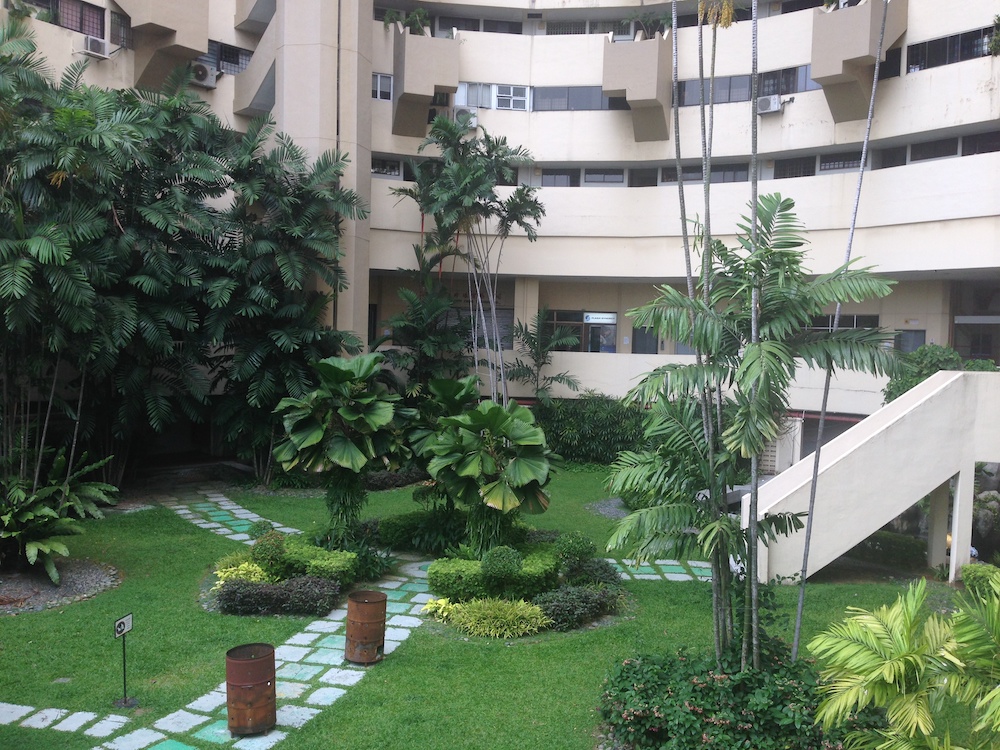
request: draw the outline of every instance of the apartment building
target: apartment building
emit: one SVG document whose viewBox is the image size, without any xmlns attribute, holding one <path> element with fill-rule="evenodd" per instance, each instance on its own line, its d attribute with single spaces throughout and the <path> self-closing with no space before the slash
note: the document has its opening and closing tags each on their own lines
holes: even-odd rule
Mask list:
<svg viewBox="0 0 1000 750">
<path fill-rule="evenodd" d="M 503 321 L 528 320 L 543 306 L 580 334 L 579 351 L 559 352 L 554 367 L 575 373 L 585 387 L 622 395 L 643 373 L 665 362 L 690 357 L 684 346 L 634 327 L 626 312 L 652 298 L 654 285 L 684 283 L 675 144 L 679 137 L 688 215 L 703 216 L 696 1 L 681 1 L 678 29 L 666 32 L 655 20 L 670 14 L 670 3 L 485 0 L 463 2 L 364 0 L 33 0 L 33 27 L 40 48 L 56 71 L 83 55 L 92 59 L 86 80 L 104 86 L 156 86 L 174 66 L 194 62 L 197 91 L 236 129 L 265 113 L 312 153 L 339 148 L 351 157 L 346 182 L 370 201 L 371 218 L 347 224 L 345 264 L 351 285 L 333 310 L 336 325 L 374 338 L 385 331 L 381 322 L 400 309 L 398 268 L 410 266 L 422 224 L 414 204 L 394 197 L 434 115 L 467 113 L 471 124 L 529 150 L 536 162 L 519 173 L 519 181 L 537 186 L 546 211 L 535 244 L 513 235 L 504 249 L 497 313 Z M 987 52 L 998 7 L 995 0 L 890 0 L 868 162 L 852 255 L 898 283 L 884 300 L 846 306 L 841 325 L 891 328 L 905 351 L 927 342 L 953 345 L 964 357 L 1000 359 L 1000 60 Z M 808 237 L 806 267 L 818 274 L 841 265 L 847 244 L 883 7 L 881 0 L 851 0 L 831 13 L 817 0 L 760 2 L 758 99 L 750 101 L 751 25 L 745 12 L 717 35 L 712 203 L 714 232 L 729 244 L 749 200 L 750 122 L 758 119 L 761 190 L 793 197 Z M 882 381 L 847 373 L 836 380 L 830 409 L 848 420 L 880 407 Z M 823 375 L 805 371 L 792 392 L 791 406 L 806 418 L 819 408 Z M 423 35 L 382 20 L 388 9 L 408 13 L 425 8 L 431 21 Z M 671 33 L 677 33 L 680 87 L 679 132 L 672 122 Z M 463 271 L 451 268 L 457 296 L 466 290 Z"/>
</svg>

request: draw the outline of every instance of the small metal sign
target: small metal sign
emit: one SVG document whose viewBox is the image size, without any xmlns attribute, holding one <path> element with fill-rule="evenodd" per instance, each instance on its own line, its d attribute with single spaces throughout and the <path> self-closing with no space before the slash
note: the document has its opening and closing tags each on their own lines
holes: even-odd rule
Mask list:
<svg viewBox="0 0 1000 750">
<path fill-rule="evenodd" d="M 115 638 L 123 637 L 127 633 L 131 631 L 133 626 L 133 617 L 132 613 L 130 613 L 116 621 L 114 626 Z"/>
</svg>

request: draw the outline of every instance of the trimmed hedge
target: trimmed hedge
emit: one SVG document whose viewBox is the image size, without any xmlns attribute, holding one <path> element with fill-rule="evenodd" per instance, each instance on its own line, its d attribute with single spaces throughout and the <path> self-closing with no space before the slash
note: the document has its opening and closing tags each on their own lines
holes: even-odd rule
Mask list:
<svg viewBox="0 0 1000 750">
<path fill-rule="evenodd" d="M 927 568 L 927 542 L 921 539 L 888 531 L 880 530 L 850 550 L 846 556 L 856 559 L 909 570 L 919 570 Z"/>
<path fill-rule="evenodd" d="M 312 577 L 299 577 L 276 584 L 262 583 L 236 579 L 224 582 L 218 593 L 219 610 L 226 614 L 241 615 L 277 615 L 282 614 L 312 616 L 322 616 L 334 609 L 339 601 L 340 586 L 336 581 Z"/>
<path fill-rule="evenodd" d="M 537 423 L 543 430 L 550 448 L 568 461 L 606 465 L 612 462 L 620 451 L 641 449 L 643 439 L 643 410 L 635 404 L 626 404 L 620 400 L 606 395 L 588 392 L 575 399 L 556 399 L 550 405 L 536 404 L 532 409 Z"/>
<path fill-rule="evenodd" d="M 431 589 L 438 595 L 456 602 L 463 602 L 478 598 L 483 600 L 490 595 L 482 574 L 481 562 L 477 560 L 445 559 L 435 560 L 428 569 L 428 582 Z M 520 571 L 510 577 L 504 592 L 505 598 L 518 599 L 530 599 L 557 586 L 559 562 L 554 552 L 550 550 L 537 550 L 526 554 Z"/>
<path fill-rule="evenodd" d="M 617 610 L 621 589 L 587 587 L 583 586 L 563 586 L 555 590 L 543 593 L 535 597 L 533 601 L 551 621 L 550 629 L 558 631 L 568 631 L 592 621 L 605 614 L 611 613 Z"/>
</svg>

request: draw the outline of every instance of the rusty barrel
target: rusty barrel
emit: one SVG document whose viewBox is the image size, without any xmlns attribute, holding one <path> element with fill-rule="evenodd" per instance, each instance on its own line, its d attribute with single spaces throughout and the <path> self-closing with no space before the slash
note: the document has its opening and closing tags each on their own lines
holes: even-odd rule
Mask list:
<svg viewBox="0 0 1000 750">
<path fill-rule="evenodd" d="M 231 735 L 251 735 L 266 732 L 276 725 L 276 700 L 275 649 L 271 644 L 253 643 L 234 647 L 226 652 L 226 674 L 228 727 Z"/>
<path fill-rule="evenodd" d="M 345 652 L 345 659 L 351 662 L 368 664 L 381 660 L 384 652 L 386 609 L 387 595 L 382 592 L 367 590 L 357 590 L 348 594 L 347 622 Z"/>
</svg>

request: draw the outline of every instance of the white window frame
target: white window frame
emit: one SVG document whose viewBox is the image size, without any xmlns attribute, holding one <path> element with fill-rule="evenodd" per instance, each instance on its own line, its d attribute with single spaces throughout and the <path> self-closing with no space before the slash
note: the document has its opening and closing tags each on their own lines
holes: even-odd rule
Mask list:
<svg viewBox="0 0 1000 750">
<path fill-rule="evenodd" d="M 495 93 L 495 87 L 491 84 L 476 82 L 460 82 L 457 91 L 454 96 L 454 102 L 455 106 L 469 106 L 485 108 L 492 108 L 494 103 Z M 476 101 L 469 101 L 469 91 L 470 87 L 475 87 L 476 95 L 472 98 Z"/>
<path fill-rule="evenodd" d="M 380 96 L 375 96 L 371 98 L 381 101 L 392 101 L 393 93 L 393 78 L 392 74 L 372 72 L 372 87 L 373 91 L 377 92 L 381 95 L 382 89 L 381 83 L 387 79 L 389 85 L 388 88 L 389 97 L 386 99 Z"/>
<path fill-rule="evenodd" d="M 529 100 L 529 87 L 516 85 L 503 84 L 499 84 L 495 86 L 496 96 L 496 104 L 495 108 L 499 110 L 520 111 L 528 112 Z M 522 106 L 514 106 L 519 102 Z"/>
</svg>

